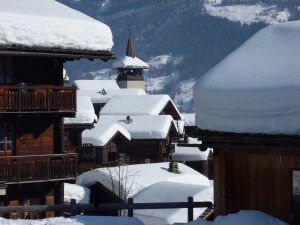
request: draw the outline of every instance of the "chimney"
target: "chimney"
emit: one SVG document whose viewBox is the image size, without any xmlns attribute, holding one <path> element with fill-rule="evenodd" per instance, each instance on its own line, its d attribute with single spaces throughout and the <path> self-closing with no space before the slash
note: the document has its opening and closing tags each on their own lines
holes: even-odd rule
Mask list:
<svg viewBox="0 0 300 225">
<path fill-rule="evenodd" d="M 178 166 L 178 162 L 171 161 L 169 164 L 169 172 L 175 173 L 178 174 L 179 173 Z"/>
<path fill-rule="evenodd" d="M 125 122 L 126 124 L 130 124 L 132 122 L 132 118 L 128 115 L 126 118 Z"/>
</svg>

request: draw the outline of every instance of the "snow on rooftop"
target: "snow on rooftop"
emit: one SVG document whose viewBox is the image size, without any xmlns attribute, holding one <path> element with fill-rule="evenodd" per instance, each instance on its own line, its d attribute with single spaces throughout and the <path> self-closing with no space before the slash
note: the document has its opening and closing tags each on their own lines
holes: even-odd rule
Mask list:
<svg viewBox="0 0 300 225">
<path fill-rule="evenodd" d="M 94 103 L 107 103 L 110 99 L 112 96 L 119 95 L 146 95 L 146 93 L 143 89 L 139 88 L 132 88 L 126 89 L 128 88 L 124 89 L 120 89 L 114 90 L 104 89 L 104 91 L 103 93 L 103 89 L 97 90 L 98 89 L 93 90 L 89 90 L 83 89 L 77 90 L 77 94 L 80 95 L 86 95 L 90 97 L 93 104 Z"/>
<path fill-rule="evenodd" d="M 115 135 L 119 133 L 124 136 L 127 140 L 131 140 L 131 134 L 124 128 L 120 125 L 116 123 L 111 123 L 107 121 L 103 120 L 99 120 L 95 125 L 94 129 L 88 130 L 84 130 L 82 134 L 82 143 L 87 143 L 92 144 L 95 146 L 105 146 Z"/>
<path fill-rule="evenodd" d="M 0 46 L 6 46 L 8 47 L 13 45 L 27 47 L 38 47 L 55 48 L 98 51 L 110 51 L 113 45 L 112 34 L 110 28 L 103 23 L 53 0 L 25 0 L 15 0 L 3 1 L 0 1 L 0 17 L 1 21 L 0 26 Z"/>
<path fill-rule="evenodd" d="M 143 69 L 147 69 L 149 68 L 147 64 L 148 63 L 146 63 L 137 57 L 131 58 L 133 57 L 128 56 L 124 56 L 118 60 L 117 61 L 113 63 L 112 67 L 115 68 L 132 68 Z"/>
<path fill-rule="evenodd" d="M 175 151 L 176 152 L 172 153 L 172 160 L 175 161 L 192 161 L 207 160 L 209 154 L 212 150 L 211 148 L 207 148 L 205 151 L 201 151 L 198 147 L 191 147 L 181 146 L 175 145 Z"/>
<path fill-rule="evenodd" d="M 299 42 L 300 30 L 300 21 L 295 21 L 270 26 L 261 30 L 209 71 L 198 79 L 193 88 L 194 94 L 194 100 L 196 108 L 196 124 L 199 128 L 215 131 L 243 133 L 291 134 L 300 134 L 300 102 L 298 97 L 300 94 L 300 46 Z"/>
<path fill-rule="evenodd" d="M 171 99 L 168 95 L 138 95 L 134 96 L 113 96 L 102 109 L 100 112 L 100 115 L 159 115 L 167 104 L 170 102 L 174 107 L 174 108 L 180 116 L 180 114 L 177 108 L 174 104 Z"/>
<path fill-rule="evenodd" d="M 90 192 L 89 188 L 80 185 L 68 183 L 64 183 L 64 202 L 66 203 L 70 203 L 71 201 L 71 199 L 75 199 L 77 204 L 78 203 L 89 204 L 90 202 Z"/>
<path fill-rule="evenodd" d="M 131 122 L 126 124 L 126 116 L 114 115 L 101 115 L 98 122 L 93 129 L 86 130 L 82 133 L 82 137 L 83 143 L 91 143 L 97 146 L 102 146 L 108 142 L 113 136 L 117 131 L 123 134 L 128 140 L 135 139 L 165 139 L 169 132 L 170 128 L 174 123 L 172 117 L 169 115 L 164 115 L 154 116 L 150 115 L 130 116 Z"/>
<path fill-rule="evenodd" d="M 95 90 L 102 91 L 103 89 L 108 90 L 119 90 L 120 88 L 116 82 L 116 80 L 76 80 L 72 83 L 77 87 L 78 90 Z"/>
<path fill-rule="evenodd" d="M 83 96 L 77 95 L 77 109 L 75 118 L 68 117 L 64 117 L 64 124 L 91 124 L 97 121 L 97 116 L 95 113 L 93 105 L 90 98 L 87 96 Z"/>
<path fill-rule="evenodd" d="M 168 171 L 169 163 L 166 162 L 162 163 L 139 164 L 126 166 L 121 170 L 126 172 L 121 174 L 117 171 L 121 171 L 116 167 L 95 169 L 82 174 L 77 177 L 77 184 L 83 185 L 88 187 L 92 185 L 96 182 L 100 182 L 106 187 L 111 190 L 113 189 L 112 182 L 117 195 L 118 192 L 120 176 L 126 176 L 128 179 L 122 179 L 123 185 L 119 188 L 123 188 L 120 193 L 126 193 L 128 197 L 133 197 L 134 202 L 166 202 L 187 201 L 187 196 L 193 196 L 195 201 L 209 201 L 213 202 L 213 188 L 207 177 L 185 165 L 180 163 L 178 165 L 180 173 L 178 174 L 172 173 Z M 159 210 L 135 210 L 135 216 L 148 225 L 153 224 L 170 224 L 170 222 L 187 222 L 187 211 L 179 209 L 161 209 Z M 195 210 L 194 209 L 195 217 L 199 216 L 206 208 L 201 209 Z M 124 190 L 126 185 L 131 187 L 130 189 Z"/>
</svg>

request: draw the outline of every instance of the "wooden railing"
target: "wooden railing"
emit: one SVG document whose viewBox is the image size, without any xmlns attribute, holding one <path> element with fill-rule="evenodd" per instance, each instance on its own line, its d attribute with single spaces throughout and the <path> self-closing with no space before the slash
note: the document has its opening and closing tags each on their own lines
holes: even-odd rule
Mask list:
<svg viewBox="0 0 300 225">
<path fill-rule="evenodd" d="M 33 85 L 27 86 L 18 86 L 0 85 L 0 112 L 34 112 L 38 111 L 55 112 L 76 112 L 76 87 L 70 87 L 48 86 Z"/>
<path fill-rule="evenodd" d="M 94 212 L 91 214 L 102 214 L 98 211 L 107 210 L 127 210 L 127 217 L 134 217 L 134 209 L 168 209 L 183 208 L 187 208 L 187 215 L 188 221 L 192 221 L 194 217 L 193 208 L 212 208 L 213 206 L 212 202 L 205 201 L 201 202 L 194 202 L 192 197 L 188 197 L 188 202 L 164 202 L 142 203 L 134 203 L 133 198 L 129 198 L 127 203 L 100 203 L 99 205 L 89 204 L 76 204 L 76 202 L 73 198 L 70 205 L 42 205 L 20 206 L 0 206 L 0 214 L 18 212 L 20 213 L 25 212 L 37 212 L 54 211 L 63 213 L 64 212 L 68 212 L 72 217 L 84 211 L 87 212 L 87 211 Z M 201 216 L 202 218 L 207 219 L 207 218 Z M 209 215 L 211 218 L 212 214 Z"/>
<path fill-rule="evenodd" d="M 0 180 L 6 182 L 7 184 L 12 183 L 17 183 L 36 182 L 46 180 L 59 180 L 72 179 L 76 178 L 77 174 L 77 154 L 73 153 L 68 154 L 61 154 L 41 155 L 19 156 L 14 156 L 0 157 Z"/>
</svg>

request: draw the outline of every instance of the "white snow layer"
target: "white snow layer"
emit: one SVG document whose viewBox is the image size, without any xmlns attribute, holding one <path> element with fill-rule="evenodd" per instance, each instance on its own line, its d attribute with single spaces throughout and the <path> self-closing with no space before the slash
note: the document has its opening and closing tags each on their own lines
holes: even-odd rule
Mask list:
<svg viewBox="0 0 300 225">
<path fill-rule="evenodd" d="M 242 133 L 294 134 L 299 134 L 300 130 L 300 103 L 299 99 L 300 91 L 300 44 L 299 40 L 300 32 L 300 21 L 294 21 L 267 27 L 257 33 L 236 50 L 229 55 L 209 71 L 198 79 L 193 88 L 194 94 L 194 100 L 196 108 L 196 125 L 200 128 L 206 130 Z"/>
<path fill-rule="evenodd" d="M 71 118 L 67 117 L 64 118 L 64 124 L 91 124 L 97 121 L 97 116 L 95 113 L 93 105 L 90 98 L 87 96 L 81 96 L 77 95 L 77 109 L 75 118 Z"/>
<path fill-rule="evenodd" d="M 124 56 L 117 61 L 113 63 L 112 67 L 115 68 L 132 68 L 147 69 L 149 68 L 147 64 L 148 63 L 146 63 L 137 57 L 131 58 L 133 57 L 126 56 Z"/>
<path fill-rule="evenodd" d="M 71 201 L 71 199 L 75 199 L 77 204 L 78 203 L 89 204 L 90 202 L 90 192 L 89 188 L 80 185 L 68 183 L 64 183 L 64 202 L 66 203 L 70 203 Z"/>
<path fill-rule="evenodd" d="M 115 167 L 95 169 L 82 174 L 77 177 L 77 184 L 83 185 L 88 187 L 96 182 L 100 182 L 106 187 L 111 190 L 115 190 L 115 194 L 121 193 L 123 197 L 133 197 L 134 202 L 171 202 L 186 201 L 189 196 L 193 196 L 195 201 L 208 201 L 213 202 L 213 186 L 210 182 L 207 177 L 183 164 L 179 163 L 179 174 L 172 173 L 168 171 L 169 163 L 151 163 L 149 164 L 141 164 L 124 166 L 124 168 Z M 156 210 L 151 209 L 147 210 L 135 210 L 135 216 L 148 225 L 156 224 L 157 225 L 163 224 L 164 225 L 176 222 L 187 222 L 187 213 L 186 209 L 164 209 Z M 206 209 L 204 208 L 194 210 L 195 219 Z M 121 191 L 119 193 L 119 187 Z"/>
<path fill-rule="evenodd" d="M 113 45 L 112 34 L 110 28 L 106 25 L 94 19 L 53 0 L 25 0 L 8 0 L 10 1 L 0 0 L 0 45 L 5 46 L 11 46 L 13 45 L 29 47 L 40 47 L 82 50 L 90 50 L 95 51 L 99 50 L 104 51 L 110 51 Z"/>
</svg>

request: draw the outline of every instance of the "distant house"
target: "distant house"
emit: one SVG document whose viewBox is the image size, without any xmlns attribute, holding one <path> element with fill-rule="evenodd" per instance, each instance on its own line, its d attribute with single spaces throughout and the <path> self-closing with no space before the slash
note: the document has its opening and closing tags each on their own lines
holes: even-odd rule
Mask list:
<svg viewBox="0 0 300 225">
<path fill-rule="evenodd" d="M 161 162 L 170 160 L 170 151 L 172 151 L 174 147 L 171 142 L 172 138 L 177 136 L 177 130 L 171 116 L 167 115 L 156 116 L 148 115 L 133 116 L 129 117 L 117 115 L 105 115 L 100 116 L 99 120 L 94 129 L 84 131 L 82 138 L 84 143 L 89 143 L 96 147 L 102 147 L 102 156 L 98 162 L 102 167 L 109 164 L 109 162 L 116 163 L 116 160 L 127 160 L 126 163 L 133 164 L 138 163 Z"/>
<path fill-rule="evenodd" d="M 190 167 L 203 174 L 209 178 L 209 179 L 213 179 L 212 168 L 212 160 L 213 160 L 212 156 L 213 150 L 212 148 L 200 147 L 203 141 L 199 141 L 194 138 L 192 138 L 188 137 L 185 144 L 181 145 L 179 143 L 175 144 L 175 150 L 171 155 L 171 160 L 177 162 L 181 162 Z"/>
<path fill-rule="evenodd" d="M 63 204 L 64 181 L 74 182 L 77 175 L 77 153 L 65 153 L 63 138 L 64 127 L 63 122 L 64 118 L 75 117 L 76 109 L 76 87 L 64 87 L 63 63 L 82 58 L 108 60 L 114 56 L 111 50 L 113 44 L 111 31 L 108 26 L 85 15 L 69 8 L 55 1 L 49 0 L 40 1 L 36 0 L 26 1 L 12 0 L 0 2 L 0 92 L 0 172 L 1 188 L 0 205 L 24 205 Z M 28 213 L 21 214 L 13 212 L 3 216 L 11 218 L 32 218 L 53 216 L 54 212 L 46 212 L 46 214 Z"/>
<path fill-rule="evenodd" d="M 99 118 L 99 113 L 104 106 L 110 99 L 112 96 L 117 95 L 146 95 L 146 93 L 143 89 L 139 88 L 121 89 L 120 88 L 117 84 L 115 80 L 75 80 L 73 84 L 77 87 L 77 91 L 78 95 L 89 96 L 93 104 L 95 111 L 96 114 Z"/>
<path fill-rule="evenodd" d="M 132 96 L 113 96 L 110 100 L 103 108 L 100 113 L 100 115 L 127 115 L 131 116 L 138 115 L 168 115 L 172 116 L 173 120 L 181 120 L 182 117 L 176 106 L 168 95 L 136 95 Z"/>
<path fill-rule="evenodd" d="M 194 87 L 194 100 L 196 107 L 196 124 L 198 128 L 198 137 L 202 140 L 202 144 L 213 147 L 215 215 L 224 215 L 237 212 L 246 209 L 259 210 L 285 221 L 293 225 L 300 224 L 300 103 L 299 99 L 300 91 L 300 63 L 300 47 L 299 43 L 300 27 L 300 21 L 294 21 L 267 27 L 256 34 L 212 69 L 198 79 Z"/>
</svg>

